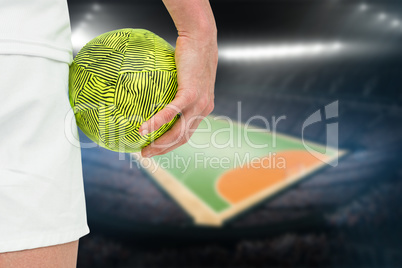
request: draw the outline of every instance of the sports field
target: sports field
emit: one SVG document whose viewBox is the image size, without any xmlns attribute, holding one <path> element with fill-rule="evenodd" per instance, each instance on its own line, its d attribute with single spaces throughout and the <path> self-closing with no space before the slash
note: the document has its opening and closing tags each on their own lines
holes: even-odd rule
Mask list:
<svg viewBox="0 0 402 268">
<path fill-rule="evenodd" d="M 304 142 L 308 147 L 322 154 L 319 159 L 306 150 L 302 140 L 270 131 L 249 125 L 240 124 L 218 116 L 210 116 L 203 121 L 188 143 L 163 156 L 156 156 L 151 159 L 140 158 L 138 154 L 134 155 L 142 165 L 142 166 L 156 182 L 192 216 L 197 224 L 220 226 L 224 221 L 244 211 L 268 197 L 282 190 L 325 165 L 345 153 L 310 142 Z"/>
</svg>

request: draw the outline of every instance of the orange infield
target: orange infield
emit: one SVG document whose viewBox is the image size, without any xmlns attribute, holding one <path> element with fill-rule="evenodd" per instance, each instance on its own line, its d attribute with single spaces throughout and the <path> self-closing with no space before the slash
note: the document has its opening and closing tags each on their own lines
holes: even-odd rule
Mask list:
<svg viewBox="0 0 402 268">
<path fill-rule="evenodd" d="M 226 200 L 233 204 L 238 203 L 252 196 L 265 189 L 272 187 L 276 184 L 286 181 L 288 178 L 321 164 L 319 160 L 309 153 L 305 151 L 284 151 L 286 152 L 281 152 L 272 157 L 266 161 L 262 160 L 255 163 L 231 170 L 223 174 L 219 179 L 217 183 L 217 190 Z M 275 161 L 277 165 L 273 168 L 269 168 L 263 165 L 268 163 L 268 161 L 272 162 Z M 283 165 L 277 164 L 279 163 L 283 163 Z"/>
</svg>

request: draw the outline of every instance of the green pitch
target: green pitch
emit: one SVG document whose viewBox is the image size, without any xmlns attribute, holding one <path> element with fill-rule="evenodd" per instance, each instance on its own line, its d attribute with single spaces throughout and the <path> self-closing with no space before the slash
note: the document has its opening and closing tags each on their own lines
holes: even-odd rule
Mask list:
<svg viewBox="0 0 402 268">
<path fill-rule="evenodd" d="M 300 140 L 295 138 L 252 126 L 234 123 L 227 119 L 220 117 L 207 117 L 201 124 L 188 143 L 165 155 L 155 157 L 149 162 L 142 158 L 141 161 L 148 172 L 189 214 L 193 216 L 196 222 L 201 224 L 220 225 L 226 219 L 239 213 L 269 196 L 297 181 L 308 174 L 322 167 L 343 153 L 331 148 L 326 148 L 321 145 Z M 307 151 L 306 147 L 322 155 L 319 159 Z"/>
</svg>

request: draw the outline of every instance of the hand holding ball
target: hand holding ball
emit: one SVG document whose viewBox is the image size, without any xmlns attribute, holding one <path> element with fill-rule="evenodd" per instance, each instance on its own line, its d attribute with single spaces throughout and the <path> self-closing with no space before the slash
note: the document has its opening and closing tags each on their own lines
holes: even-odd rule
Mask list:
<svg viewBox="0 0 402 268">
<path fill-rule="evenodd" d="M 177 91 L 177 76 L 174 55 L 174 48 L 163 39 L 149 31 L 140 29 L 122 29 L 103 34 L 97 37 L 84 46 L 75 58 L 70 68 L 70 76 L 69 89 L 70 103 L 74 111 L 78 126 L 89 138 L 101 146 L 110 150 L 122 152 L 137 152 L 167 131 L 179 117 L 179 114 L 171 121 L 160 128 L 142 137 L 138 131 L 142 123 L 149 119 L 174 99 Z"/>
</svg>

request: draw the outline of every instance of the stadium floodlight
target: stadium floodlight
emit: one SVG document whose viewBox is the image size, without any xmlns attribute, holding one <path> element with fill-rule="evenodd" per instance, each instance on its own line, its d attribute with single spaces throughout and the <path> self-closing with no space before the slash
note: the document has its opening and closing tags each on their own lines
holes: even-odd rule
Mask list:
<svg viewBox="0 0 402 268">
<path fill-rule="evenodd" d="M 332 49 L 336 50 L 340 50 L 342 47 L 342 43 L 338 42 L 336 42 L 332 45 Z"/>
<path fill-rule="evenodd" d="M 388 16 L 384 13 L 380 13 L 378 16 L 378 20 L 382 21 L 386 19 L 387 17 Z"/>
<path fill-rule="evenodd" d="M 87 26 L 87 22 L 84 20 L 80 22 L 77 27 L 74 28 L 78 30 L 79 29 L 85 28 Z"/>
<path fill-rule="evenodd" d="M 243 46 L 235 46 L 220 48 L 220 58 L 227 60 L 253 60 L 276 59 L 286 59 L 300 57 L 305 57 L 318 56 L 324 53 L 328 54 L 332 53 L 337 52 L 343 48 L 343 45 L 339 42 L 334 43 L 330 43 L 326 44 L 320 43 L 307 44 L 287 45 Z"/>
<path fill-rule="evenodd" d="M 315 53 L 320 53 L 322 52 L 324 48 L 322 44 L 315 44 L 313 48 Z"/>
<path fill-rule="evenodd" d="M 394 27 L 394 28 L 399 26 L 400 25 L 400 21 L 396 19 L 391 22 L 391 26 Z"/>
<path fill-rule="evenodd" d="M 98 3 L 94 3 L 92 7 L 93 10 L 96 11 L 100 11 L 101 9 L 101 5 Z"/>
<path fill-rule="evenodd" d="M 93 19 L 93 15 L 91 13 L 87 13 L 85 16 L 85 19 L 88 20 L 92 20 Z"/>
<path fill-rule="evenodd" d="M 81 49 L 89 40 L 90 42 L 90 38 L 86 35 L 84 33 L 81 29 L 78 29 L 72 32 L 72 44 L 74 49 Z"/>
<path fill-rule="evenodd" d="M 367 10 L 368 9 L 368 5 L 364 3 L 362 4 L 360 4 L 359 7 L 359 11 L 363 11 L 362 12 Z"/>
</svg>

